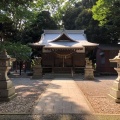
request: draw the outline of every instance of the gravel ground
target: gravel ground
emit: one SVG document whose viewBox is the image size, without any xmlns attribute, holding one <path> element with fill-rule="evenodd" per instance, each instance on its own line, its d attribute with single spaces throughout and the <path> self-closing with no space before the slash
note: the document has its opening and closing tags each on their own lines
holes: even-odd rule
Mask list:
<svg viewBox="0 0 120 120">
<path fill-rule="evenodd" d="M 97 118 L 94 119 L 94 116 L 90 115 L 75 114 L 65 115 L 31 115 L 34 107 L 36 103 L 42 92 L 44 92 L 45 88 L 47 87 L 51 80 L 47 80 L 47 79 L 43 81 L 37 80 L 31 80 L 28 78 L 12 78 L 12 80 L 14 84 L 16 89 L 17 97 L 12 100 L 9 102 L 3 102 L 5 103 L 0 102 L 0 120 L 98 120 L 120 120 L 120 116 L 111 115 L 100 115 L 103 114 L 120 114 L 120 104 L 115 103 L 113 100 L 109 99 L 108 95 L 111 87 L 112 87 L 113 81 L 117 78 L 114 76 L 107 76 L 103 77 L 97 77 L 95 81 L 89 81 L 76 79 L 75 78 L 76 82 L 86 97 L 94 110 L 97 117 Z M 10 112 L 10 116 L 9 114 Z M 98 112 L 98 116 L 97 114 Z"/>
<path fill-rule="evenodd" d="M 113 82 L 116 78 L 115 76 L 103 76 L 101 77 L 96 77 L 96 80 L 92 81 L 82 80 L 81 81 L 76 79 L 76 81 L 79 87 L 84 94 L 94 110 L 95 113 L 110 114 L 120 114 L 120 104 L 114 102 L 108 95 L 109 94 L 111 89 L 110 90 L 111 86 L 112 88 Z"/>
<path fill-rule="evenodd" d="M 0 114 L 6 113 L 9 114 L 9 113 L 12 114 L 23 114 L 21 113 L 27 114 L 31 114 L 33 110 L 33 108 L 35 105 L 37 100 L 41 94 L 43 92 L 50 82 L 50 80 L 43 80 L 45 81 L 37 80 L 32 80 L 29 78 L 11 78 L 11 81 L 12 79 L 14 86 L 15 84 L 16 94 L 17 92 L 17 97 L 12 100 L 9 102 L 0 102 Z"/>
</svg>

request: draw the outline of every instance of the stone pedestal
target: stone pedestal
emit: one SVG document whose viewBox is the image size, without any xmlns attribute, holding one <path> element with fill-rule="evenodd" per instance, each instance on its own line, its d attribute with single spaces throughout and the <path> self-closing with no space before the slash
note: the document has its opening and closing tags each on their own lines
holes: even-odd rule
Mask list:
<svg viewBox="0 0 120 120">
<path fill-rule="evenodd" d="M 117 71 L 118 74 L 118 77 L 117 78 L 114 82 L 109 95 L 115 102 L 120 103 L 120 52 L 119 50 L 118 57 L 117 55 L 114 59 L 110 59 L 110 62 L 116 62 L 117 64 L 117 68 L 113 68 Z"/>
<path fill-rule="evenodd" d="M 42 77 L 42 72 L 41 61 L 41 57 L 37 58 L 34 59 L 33 73 L 32 79 L 41 79 Z"/>
<path fill-rule="evenodd" d="M 10 78 L 8 78 L 7 74 L 10 69 L 11 69 L 11 65 L 12 61 L 15 61 L 15 59 L 11 58 L 9 55 L 8 56 L 6 51 L 3 51 L 0 55 L 0 101 L 9 101 L 16 96 L 15 90 L 15 86 L 14 88 L 12 81 L 11 82 Z"/>
<path fill-rule="evenodd" d="M 36 65 L 34 66 L 33 67 L 33 75 L 32 79 L 38 79 L 42 78 L 42 70 L 41 66 L 37 65 Z"/>
<path fill-rule="evenodd" d="M 94 80 L 94 70 L 92 65 L 92 61 L 89 60 L 89 58 L 86 58 L 86 65 L 84 71 L 85 69 L 84 79 L 87 80 Z"/>
</svg>

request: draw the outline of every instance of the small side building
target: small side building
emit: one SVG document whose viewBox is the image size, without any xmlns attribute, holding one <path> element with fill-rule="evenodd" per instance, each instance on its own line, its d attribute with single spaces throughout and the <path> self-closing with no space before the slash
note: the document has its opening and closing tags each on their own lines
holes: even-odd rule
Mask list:
<svg viewBox="0 0 120 120">
<path fill-rule="evenodd" d="M 113 69 L 118 66 L 117 65 L 116 63 L 110 63 L 109 59 L 113 59 L 118 53 L 120 49 L 120 45 L 118 43 L 117 45 L 111 44 L 100 44 L 98 47 L 96 55 L 96 68 L 97 72 L 98 72 L 102 74 L 102 73 L 105 74 L 117 74 L 115 70 Z"/>
</svg>

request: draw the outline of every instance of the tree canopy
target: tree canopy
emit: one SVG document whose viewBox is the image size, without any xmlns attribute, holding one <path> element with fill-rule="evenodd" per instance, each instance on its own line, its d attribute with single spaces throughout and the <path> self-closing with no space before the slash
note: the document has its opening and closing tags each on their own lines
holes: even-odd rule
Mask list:
<svg viewBox="0 0 120 120">
<path fill-rule="evenodd" d="M 41 33 L 42 35 L 44 29 L 57 29 L 57 26 L 55 22 L 52 17 L 51 17 L 49 12 L 47 11 L 43 11 L 37 15 L 36 20 L 32 21 L 34 22 L 29 25 L 31 26 L 26 27 L 22 33 L 21 42 L 23 43 L 34 42 L 38 42 L 41 36 Z"/>
<path fill-rule="evenodd" d="M 92 9 L 93 15 L 93 17 L 94 19 L 99 21 L 99 25 L 105 27 L 108 35 L 109 35 L 109 43 L 117 43 L 117 42 L 120 37 L 120 1 L 118 0 L 98 0 L 98 1 L 95 6 L 94 5 Z"/>
<path fill-rule="evenodd" d="M 76 29 L 76 24 L 75 23 L 78 16 L 82 11 L 83 9 L 81 6 L 75 7 L 74 6 L 70 8 L 66 10 L 66 11 L 63 17 L 63 22 L 65 29 Z"/>
<path fill-rule="evenodd" d="M 31 49 L 31 48 L 26 45 L 22 45 L 21 43 L 16 43 L 6 42 L 2 42 L 4 43 L 0 44 L 0 52 L 4 50 L 5 48 L 7 52 L 11 57 L 15 57 L 17 61 L 25 61 L 29 59 L 30 59 Z"/>
<path fill-rule="evenodd" d="M 119 17 L 120 11 L 120 1 L 118 0 L 65 0 L 1 0 L 0 3 L 0 41 L 20 42 L 24 44 L 31 42 L 35 42 L 39 40 L 44 29 L 60 29 L 64 27 L 66 28 L 64 29 L 84 29 L 86 34 L 87 34 L 88 41 L 96 42 L 101 43 L 117 43 L 117 42 L 120 37 L 120 15 Z"/>
</svg>

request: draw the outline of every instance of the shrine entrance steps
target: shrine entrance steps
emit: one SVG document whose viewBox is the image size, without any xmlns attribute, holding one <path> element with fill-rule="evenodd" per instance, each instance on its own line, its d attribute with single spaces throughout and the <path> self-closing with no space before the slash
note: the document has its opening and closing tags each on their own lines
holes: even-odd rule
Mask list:
<svg viewBox="0 0 120 120">
<path fill-rule="evenodd" d="M 61 78 L 83 78 L 83 74 L 76 74 L 62 73 L 47 73 L 43 75 L 43 79 L 48 79 Z"/>
<path fill-rule="evenodd" d="M 72 68 L 70 67 L 55 67 L 54 69 L 53 67 L 53 72 L 55 73 L 59 73 L 57 74 L 61 73 L 66 74 L 64 73 L 69 74 L 72 72 Z"/>
</svg>

